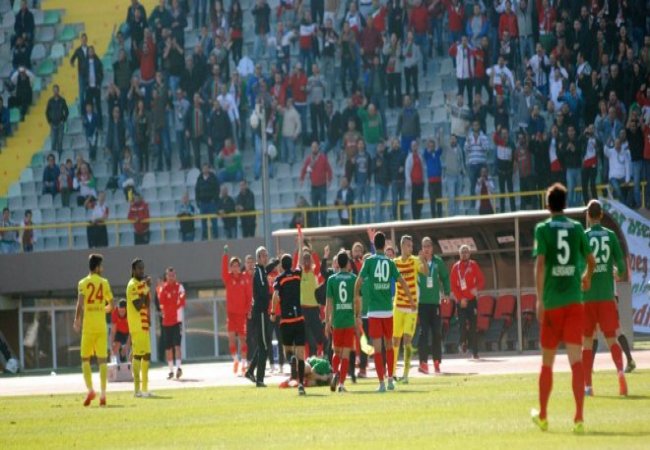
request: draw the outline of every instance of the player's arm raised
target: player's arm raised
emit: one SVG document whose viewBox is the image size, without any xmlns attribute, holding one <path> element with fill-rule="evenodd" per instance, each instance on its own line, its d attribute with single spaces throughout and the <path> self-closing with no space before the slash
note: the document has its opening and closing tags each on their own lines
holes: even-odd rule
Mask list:
<svg viewBox="0 0 650 450">
<path fill-rule="evenodd" d="M 536 259 L 535 273 L 536 293 L 537 293 L 536 306 L 537 319 L 541 323 L 543 316 L 544 312 L 543 299 L 543 293 L 545 270 L 545 255 L 538 255 Z"/>
</svg>

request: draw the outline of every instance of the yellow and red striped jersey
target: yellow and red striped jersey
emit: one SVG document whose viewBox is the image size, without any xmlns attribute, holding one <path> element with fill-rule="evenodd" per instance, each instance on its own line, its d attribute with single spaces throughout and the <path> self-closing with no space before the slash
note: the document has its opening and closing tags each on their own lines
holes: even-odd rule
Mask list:
<svg viewBox="0 0 650 450">
<path fill-rule="evenodd" d="M 138 280 L 132 277 L 127 286 L 127 290 L 126 294 L 127 300 L 127 315 L 130 333 L 141 332 L 149 332 L 150 323 L 149 312 L 149 307 L 145 306 L 139 310 L 135 308 L 134 302 L 144 296 L 148 300 L 150 300 L 150 289 L 145 280 Z"/>
<path fill-rule="evenodd" d="M 398 270 L 408 285 L 411 294 L 417 305 L 417 275 L 420 270 L 420 259 L 412 255 L 407 258 L 399 257 L 393 260 Z M 394 303 L 396 308 L 410 309 L 410 305 L 408 301 L 408 297 L 406 293 L 403 289 L 400 283 L 397 283 Z"/>
</svg>

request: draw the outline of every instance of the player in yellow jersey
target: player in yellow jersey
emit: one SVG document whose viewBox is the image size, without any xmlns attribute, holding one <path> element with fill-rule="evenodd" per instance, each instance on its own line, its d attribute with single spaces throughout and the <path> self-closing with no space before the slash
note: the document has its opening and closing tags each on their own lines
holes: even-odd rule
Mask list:
<svg viewBox="0 0 650 450">
<path fill-rule="evenodd" d="M 404 344 L 404 372 L 401 381 L 407 384 L 410 369 L 412 352 L 411 342 L 415 331 L 417 320 L 417 282 L 418 272 L 425 274 L 428 267 L 426 261 L 413 255 L 413 244 L 412 237 L 408 235 L 403 235 L 400 241 L 401 256 L 393 260 L 398 270 L 408 286 L 413 303 L 409 301 L 409 297 L 401 285 L 397 283 L 394 300 L 393 321 L 393 343 L 395 363 L 396 368 L 401 340 Z"/>
<path fill-rule="evenodd" d="M 101 276 L 103 269 L 103 256 L 98 254 L 91 254 L 89 258 L 89 275 L 78 282 L 78 299 L 73 327 L 77 332 L 82 331 L 81 346 L 82 371 L 88 393 L 83 405 L 88 407 L 96 395 L 93 388 L 90 358 L 95 354 L 99 367 L 101 388 L 100 401 L 100 406 L 106 406 L 106 393 L 107 371 L 106 360 L 108 353 L 108 335 L 106 321 L 106 314 L 111 312 L 113 296 L 110 286 L 107 280 Z M 81 317 L 83 313 L 83 321 Z"/>
<path fill-rule="evenodd" d="M 151 300 L 150 293 L 151 278 L 145 275 L 144 261 L 138 258 L 132 261 L 132 277 L 127 286 L 127 315 L 132 341 L 132 353 L 133 357 L 132 366 L 134 381 L 134 391 L 135 397 L 150 397 L 152 393 L 148 392 L 148 372 L 151 354 L 150 335 L 150 304 Z"/>
</svg>

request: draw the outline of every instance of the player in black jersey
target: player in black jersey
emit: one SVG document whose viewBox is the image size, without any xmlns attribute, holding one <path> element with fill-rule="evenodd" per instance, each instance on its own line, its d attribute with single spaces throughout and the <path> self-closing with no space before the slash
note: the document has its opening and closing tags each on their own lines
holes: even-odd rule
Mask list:
<svg viewBox="0 0 650 450">
<path fill-rule="evenodd" d="M 280 331 L 286 359 L 291 362 L 293 354 L 297 360 L 297 372 L 299 384 L 298 391 L 300 395 L 305 395 L 304 380 L 305 363 L 304 358 L 305 332 L 304 319 L 301 308 L 300 286 L 301 282 L 301 269 L 292 269 L 293 263 L 291 255 L 286 254 L 281 257 L 281 266 L 283 271 L 276 279 L 274 284 L 273 305 L 270 320 L 276 321 L 275 313 L 278 303 L 281 311 L 280 324 Z"/>
</svg>

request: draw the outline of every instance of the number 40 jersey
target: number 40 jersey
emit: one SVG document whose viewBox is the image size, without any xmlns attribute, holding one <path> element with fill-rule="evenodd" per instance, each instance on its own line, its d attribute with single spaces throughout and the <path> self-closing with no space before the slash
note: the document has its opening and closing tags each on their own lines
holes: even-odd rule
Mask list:
<svg viewBox="0 0 650 450">
<path fill-rule="evenodd" d="M 378 253 L 366 259 L 359 275 L 363 280 L 364 285 L 369 284 L 368 288 L 366 291 L 369 298 L 364 300 L 368 305 L 368 317 L 391 317 L 393 308 L 393 298 L 391 294 L 391 282 L 399 279 L 400 274 L 394 262 L 388 258 L 383 254 Z"/>
</svg>

